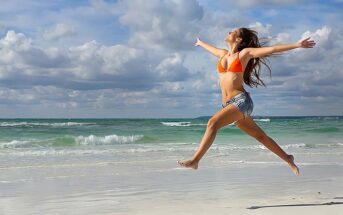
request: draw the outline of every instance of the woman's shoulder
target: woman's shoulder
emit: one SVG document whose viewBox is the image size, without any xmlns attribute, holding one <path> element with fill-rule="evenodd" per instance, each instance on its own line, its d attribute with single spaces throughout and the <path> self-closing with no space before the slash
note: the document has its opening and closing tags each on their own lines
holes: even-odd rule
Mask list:
<svg viewBox="0 0 343 215">
<path fill-rule="evenodd" d="M 240 52 L 239 51 L 240 55 L 244 55 L 248 53 L 249 49 L 249 47 L 245 48 L 243 48 Z"/>
<path fill-rule="evenodd" d="M 248 51 L 249 51 L 248 48 L 245 48 L 240 51 L 239 52 L 239 59 L 242 65 L 246 65 L 250 59 L 250 57 Z"/>
<path fill-rule="evenodd" d="M 220 55 L 217 57 L 221 58 L 226 55 L 229 51 L 225 49 L 220 49 Z"/>
<path fill-rule="evenodd" d="M 247 48 L 242 49 L 239 53 L 240 58 L 244 58 L 249 57 L 249 50 L 250 48 L 249 47 Z"/>
</svg>

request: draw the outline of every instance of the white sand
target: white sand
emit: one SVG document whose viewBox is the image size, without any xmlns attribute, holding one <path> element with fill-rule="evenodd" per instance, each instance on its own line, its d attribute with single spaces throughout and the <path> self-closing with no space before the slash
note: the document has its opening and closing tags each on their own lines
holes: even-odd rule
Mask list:
<svg viewBox="0 0 343 215">
<path fill-rule="evenodd" d="M 148 157 L 133 153 L 131 157 L 120 158 L 114 157 L 106 160 L 90 157 L 77 163 L 77 158 L 73 158 L 72 162 L 65 158 L 55 158 L 60 162 L 52 163 L 20 164 L 0 168 L 0 214 L 8 215 L 19 214 L 79 214 L 86 215 L 91 214 L 140 215 L 217 214 L 247 214 L 280 215 L 284 214 L 343 215 L 343 204 L 333 205 L 319 205 L 328 202 L 343 202 L 343 173 L 342 156 L 333 157 L 326 163 L 326 158 L 321 160 L 313 155 L 294 155 L 299 158 L 301 177 L 294 176 L 288 166 L 272 155 L 267 153 L 258 159 L 252 155 L 244 158 L 245 162 L 240 162 L 234 154 L 223 157 L 212 151 L 205 157 L 197 171 L 177 167 L 176 160 L 180 155 L 176 152 L 171 152 L 168 156 L 151 152 Z M 253 206 L 263 207 L 258 209 L 247 209 Z M 302 206 L 302 204 L 312 204 L 312 206 Z"/>
</svg>

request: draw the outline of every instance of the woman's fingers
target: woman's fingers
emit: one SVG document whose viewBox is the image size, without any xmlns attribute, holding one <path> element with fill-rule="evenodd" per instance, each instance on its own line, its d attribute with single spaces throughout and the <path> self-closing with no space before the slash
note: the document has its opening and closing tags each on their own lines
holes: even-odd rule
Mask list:
<svg viewBox="0 0 343 215">
<path fill-rule="evenodd" d="M 200 45 L 198 44 L 200 40 L 199 37 L 196 37 L 196 41 L 195 46 L 196 46 Z"/>
<path fill-rule="evenodd" d="M 309 37 L 307 38 L 306 38 L 301 41 L 301 47 L 306 48 L 312 48 L 316 43 L 315 44 L 314 40 L 308 40 L 311 38 Z"/>
<path fill-rule="evenodd" d="M 307 41 L 307 45 L 311 47 L 313 47 L 316 43 L 313 41 Z"/>
</svg>

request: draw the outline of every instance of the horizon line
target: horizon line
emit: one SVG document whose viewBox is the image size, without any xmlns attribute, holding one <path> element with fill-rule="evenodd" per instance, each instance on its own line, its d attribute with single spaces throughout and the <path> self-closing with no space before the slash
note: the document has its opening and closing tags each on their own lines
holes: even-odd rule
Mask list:
<svg viewBox="0 0 343 215">
<path fill-rule="evenodd" d="M 82 117 L 36 117 L 32 118 L 28 117 L 15 117 L 1 118 L 0 116 L 0 120 L 9 119 L 195 119 L 200 118 L 211 117 L 212 116 L 208 116 L 204 115 L 205 116 L 189 117 L 153 117 L 155 118 L 149 117 L 102 117 L 88 117 L 90 118 Z M 267 117 L 273 118 L 280 117 L 343 117 L 343 115 L 258 115 L 254 116 L 250 116 L 253 118 Z"/>
</svg>

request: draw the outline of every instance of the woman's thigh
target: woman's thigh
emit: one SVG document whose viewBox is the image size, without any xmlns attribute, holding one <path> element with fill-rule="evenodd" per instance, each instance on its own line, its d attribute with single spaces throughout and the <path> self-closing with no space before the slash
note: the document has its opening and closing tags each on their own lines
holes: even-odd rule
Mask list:
<svg viewBox="0 0 343 215">
<path fill-rule="evenodd" d="M 249 116 L 244 119 L 242 119 L 236 122 L 236 126 L 249 135 L 255 138 L 260 138 L 266 135 L 264 131 L 256 124 L 252 118 L 252 117 Z"/>
<path fill-rule="evenodd" d="M 215 127 L 217 129 L 219 129 L 225 126 L 243 118 L 245 118 L 244 117 L 243 113 L 239 111 L 236 107 L 230 104 L 229 105 L 219 111 L 213 115 L 209 121 L 208 125 Z"/>
</svg>

